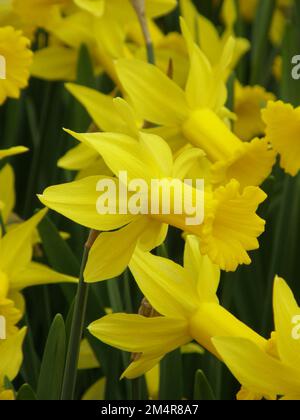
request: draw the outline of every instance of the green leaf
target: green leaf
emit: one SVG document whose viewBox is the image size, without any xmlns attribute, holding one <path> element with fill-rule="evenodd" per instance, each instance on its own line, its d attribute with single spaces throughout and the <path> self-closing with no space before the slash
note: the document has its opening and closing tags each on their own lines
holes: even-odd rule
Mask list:
<svg viewBox="0 0 300 420">
<path fill-rule="evenodd" d="M 160 399 L 165 400 L 178 400 L 182 399 L 183 395 L 183 379 L 182 357 L 180 349 L 178 349 L 165 356 L 160 365 L 160 389 L 159 391 Z"/>
<path fill-rule="evenodd" d="M 194 396 L 194 400 L 199 401 L 212 401 L 216 400 L 216 398 L 212 389 L 203 371 L 199 369 L 196 373 L 195 377 Z"/>
<path fill-rule="evenodd" d="M 80 265 L 78 261 L 74 255 L 72 251 L 66 242 L 61 236 L 59 232 L 48 216 L 46 216 L 40 224 L 38 228 L 42 241 L 45 252 L 48 260 L 52 268 L 59 272 L 74 276 L 78 276 Z"/>
<path fill-rule="evenodd" d="M 29 384 L 26 384 L 22 385 L 17 394 L 17 398 L 16 399 L 20 401 L 26 401 L 24 400 L 31 401 L 37 400 L 37 397 L 35 393 Z"/>
<path fill-rule="evenodd" d="M 37 396 L 39 400 L 58 400 L 61 392 L 62 382 L 65 363 L 66 343 L 66 336 L 64 320 L 61 315 L 57 315 L 54 320 L 50 329 L 41 366 L 40 374 L 38 383 Z"/>
<path fill-rule="evenodd" d="M 252 44 L 253 48 L 252 52 L 251 73 L 251 84 L 256 84 L 261 83 L 264 81 L 266 73 L 269 73 L 270 68 L 266 68 L 268 54 L 269 44 L 269 33 L 271 25 L 273 15 L 275 7 L 275 0 L 264 0 L 258 2 L 257 10 L 255 20 L 253 27 L 253 31 Z"/>
</svg>

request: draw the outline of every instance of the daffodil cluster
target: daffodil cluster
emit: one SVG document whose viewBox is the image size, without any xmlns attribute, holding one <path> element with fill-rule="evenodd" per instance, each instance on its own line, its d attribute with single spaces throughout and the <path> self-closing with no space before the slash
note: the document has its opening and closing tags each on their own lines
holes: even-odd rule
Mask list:
<svg viewBox="0 0 300 420">
<path fill-rule="evenodd" d="M 296 260 L 299 231 L 300 109 L 295 98 L 297 90 L 287 76 L 287 52 L 281 50 L 283 45 L 292 52 L 297 32 L 293 27 L 300 10 L 292 0 L 279 0 L 262 4 L 259 0 L 230 0 L 205 2 L 205 7 L 191 0 L 6 0 L 0 4 L 0 123 L 8 121 L 0 133 L 5 139 L 0 149 L 0 319 L 5 321 L 5 338 L 0 337 L 0 400 L 20 398 L 11 385 L 20 373 L 24 357 L 32 357 L 33 372 L 22 372 L 21 376 L 29 383 L 26 393 L 40 400 L 49 392 L 49 399 L 73 399 L 76 393 L 84 400 L 123 397 L 122 392 L 108 393 L 117 374 L 126 381 L 144 376 L 149 398 L 158 399 L 165 372 L 164 359 L 176 354 L 209 355 L 228 368 L 241 387 L 237 395 L 240 400 L 300 399 L 300 309 L 284 276 L 291 280 Z M 101 376 L 86 376 L 88 385 L 76 385 L 77 369 L 101 372 Z M 49 331 L 44 350 L 31 336 L 32 331 L 44 331 L 43 321 Z M 36 310 L 38 293 L 31 296 L 26 290 L 39 285 L 44 307 Z M 272 285 L 275 327 L 270 335 L 271 296 Z M 30 316 L 44 313 L 32 329 Z M 44 370 L 53 365 L 53 380 L 48 380 Z M 167 15 L 171 13 L 177 29 L 170 30 Z M 122 352 L 108 356 L 107 345 Z M 82 243 L 84 250 L 80 269 L 78 250 Z M 63 316 L 51 318 L 58 306 Z M 54 132 L 63 120 L 64 128 L 61 133 Z M 22 349 L 27 333 L 29 338 L 24 355 Z M 58 288 L 50 291 L 44 286 L 51 284 Z M 263 76 L 263 65 L 268 66 L 268 74 Z M 54 156 L 57 167 L 49 169 Z M 59 233 L 68 226 L 70 234 Z M 253 274 L 251 287 L 246 283 Z M 18 168 L 18 159 L 25 159 Z"/>
</svg>

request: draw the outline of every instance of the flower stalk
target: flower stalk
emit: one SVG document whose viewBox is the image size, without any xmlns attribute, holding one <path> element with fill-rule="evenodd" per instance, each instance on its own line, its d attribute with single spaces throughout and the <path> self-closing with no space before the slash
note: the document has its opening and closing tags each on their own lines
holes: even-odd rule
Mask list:
<svg viewBox="0 0 300 420">
<path fill-rule="evenodd" d="M 79 357 L 80 345 L 82 337 L 85 319 L 89 288 L 87 283 L 84 280 L 84 273 L 89 254 L 92 247 L 99 234 L 96 230 L 91 230 L 87 241 L 84 247 L 79 280 L 74 309 L 71 328 L 70 338 L 68 347 L 66 363 L 61 396 L 61 400 L 73 400 L 74 398 L 77 375 L 77 369 Z"/>
<path fill-rule="evenodd" d="M 148 62 L 151 64 L 155 64 L 155 57 L 153 44 L 151 35 L 146 15 L 145 0 L 131 0 L 132 5 L 136 12 L 142 30 L 146 45 Z"/>
</svg>

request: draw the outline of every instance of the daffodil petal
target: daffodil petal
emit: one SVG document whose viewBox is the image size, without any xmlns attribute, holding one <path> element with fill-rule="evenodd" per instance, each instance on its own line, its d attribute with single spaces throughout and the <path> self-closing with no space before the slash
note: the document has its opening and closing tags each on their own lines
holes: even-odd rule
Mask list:
<svg viewBox="0 0 300 420">
<path fill-rule="evenodd" d="M 113 97 L 106 95 L 95 90 L 84 86 L 69 83 L 65 85 L 67 90 L 82 104 L 87 111 L 98 128 L 104 131 L 113 132 L 111 131 L 118 132 L 118 131 L 123 132 L 124 122 L 116 111 L 113 99 Z"/>
<path fill-rule="evenodd" d="M 4 222 L 6 222 L 15 205 L 15 193 L 14 188 L 15 178 L 13 170 L 10 165 L 6 165 L 0 172 L 0 203 L 3 202 L 3 208 L 0 207 L 0 211 L 2 215 Z"/>
<path fill-rule="evenodd" d="M 182 267 L 167 259 L 155 256 L 149 253 L 146 253 L 137 248 L 129 265 L 129 267 L 137 283 L 142 291 L 156 311 L 166 316 L 175 317 L 181 317 L 185 318 L 187 313 L 193 312 L 197 306 L 197 300 L 193 286 L 193 281 Z"/>
<path fill-rule="evenodd" d="M 5 377 L 9 378 L 12 381 L 17 375 L 21 366 L 23 358 L 22 350 L 22 346 L 25 335 L 27 330 L 28 329 L 24 328 L 16 334 L 10 337 L 6 340 L 2 340 L 0 343 L 0 384 L 2 385 Z"/>
<path fill-rule="evenodd" d="M 0 250 L 2 257 L 0 263 L 1 269 L 5 272 L 9 272 L 11 277 L 12 276 L 20 271 L 30 262 L 32 254 L 32 243 L 30 239 L 33 234 L 35 229 L 43 218 L 47 212 L 47 209 L 43 209 L 30 219 L 11 231 L 8 232 L 0 241 Z"/>
<path fill-rule="evenodd" d="M 120 79 L 134 106 L 145 119 L 157 124 L 171 126 L 178 125 L 186 119 L 188 110 L 184 92 L 162 72 L 154 66 L 138 60 L 128 60 L 122 59 L 117 62 L 117 71 Z"/>
<path fill-rule="evenodd" d="M 279 354 L 284 363 L 291 366 L 297 366 L 300 373 L 300 340 L 293 337 L 293 329 L 296 327 L 293 321 L 297 316 L 300 321 L 300 309 L 294 297 L 292 292 L 284 280 L 276 277 L 274 287 L 274 303 L 273 301 L 276 332 L 276 340 Z"/>
<path fill-rule="evenodd" d="M 120 229 L 114 232 L 107 232 L 101 233 L 95 242 L 90 252 L 88 262 L 84 273 L 85 281 L 89 283 L 111 279 L 118 276 L 124 272 L 133 254 L 140 236 L 141 236 L 148 222 L 147 218 L 138 217 L 135 221 Z"/>
<path fill-rule="evenodd" d="M 194 278 L 197 283 L 197 287 L 199 299 L 203 302 L 218 303 L 217 292 L 220 280 L 221 271 L 219 267 L 211 262 L 211 260 L 206 256 L 202 256 L 201 251 L 200 253 L 199 239 L 192 235 L 187 235 L 184 256 L 184 267 L 190 274 L 191 278 Z"/>
<path fill-rule="evenodd" d="M 294 370 L 282 364 L 274 358 L 268 355 L 260 349 L 251 341 L 240 338 L 214 338 L 213 343 L 219 353 L 231 371 L 243 386 L 249 390 L 258 394 L 267 395 L 271 394 L 280 395 L 291 394 L 295 388 L 299 390 L 300 384 L 300 378 L 294 375 Z"/>
<path fill-rule="evenodd" d="M 79 280 L 77 278 L 60 273 L 53 270 L 44 265 L 34 262 L 30 262 L 26 267 L 26 268 L 10 278 L 10 288 L 17 290 L 21 290 L 28 287 L 37 285 L 41 285 L 61 283 L 75 283 Z"/>
<path fill-rule="evenodd" d="M 129 223 L 135 216 L 128 214 L 129 215 L 109 214 L 99 214 L 96 207 L 99 194 L 96 189 L 101 177 L 97 176 L 93 176 L 74 182 L 50 187 L 45 190 L 43 194 L 39 196 L 40 201 L 44 203 L 48 207 L 62 214 L 66 217 L 84 226 L 101 231 L 107 231 L 117 229 Z M 112 182 L 116 182 L 117 181 L 111 177 Z M 116 197 L 112 197 L 113 201 Z"/>
<path fill-rule="evenodd" d="M 152 318 L 147 318 L 139 315 L 119 314 L 112 314 L 104 317 L 99 320 L 92 323 L 88 328 L 90 333 L 105 343 L 127 352 L 152 354 L 158 357 L 165 354 L 190 341 L 190 337 L 188 333 L 187 321 L 181 319 L 160 317 Z"/>
</svg>

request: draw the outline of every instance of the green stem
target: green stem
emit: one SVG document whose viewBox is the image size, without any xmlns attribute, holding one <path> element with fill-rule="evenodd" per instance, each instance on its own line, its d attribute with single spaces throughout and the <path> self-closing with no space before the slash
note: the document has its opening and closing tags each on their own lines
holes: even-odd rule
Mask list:
<svg viewBox="0 0 300 420">
<path fill-rule="evenodd" d="M 98 235 L 97 231 L 91 231 L 88 241 L 85 245 L 81 266 L 80 275 L 73 315 L 69 342 L 62 389 L 61 400 L 73 400 L 75 392 L 80 347 L 84 326 L 88 295 L 88 284 L 84 282 L 84 273 L 90 250 Z"/>
<path fill-rule="evenodd" d="M 145 0 L 131 0 L 133 6 L 135 10 L 142 30 L 146 45 L 147 55 L 148 62 L 151 64 L 155 64 L 155 55 L 154 48 L 150 31 L 146 15 L 145 8 Z"/>
<path fill-rule="evenodd" d="M 294 182 L 293 178 L 287 175 L 284 181 L 284 187 L 280 208 L 276 225 L 275 237 L 274 242 L 274 247 L 272 251 L 272 258 L 270 264 L 270 269 L 269 271 L 267 289 L 264 316 L 262 321 L 263 333 L 266 334 L 270 332 L 269 330 L 271 322 L 272 304 L 272 295 L 273 289 L 274 279 L 276 275 L 280 275 L 281 262 L 282 254 L 282 250 L 285 243 L 286 229 L 286 221 L 289 220 L 289 213 L 291 204 L 291 200 Z"/>
</svg>

